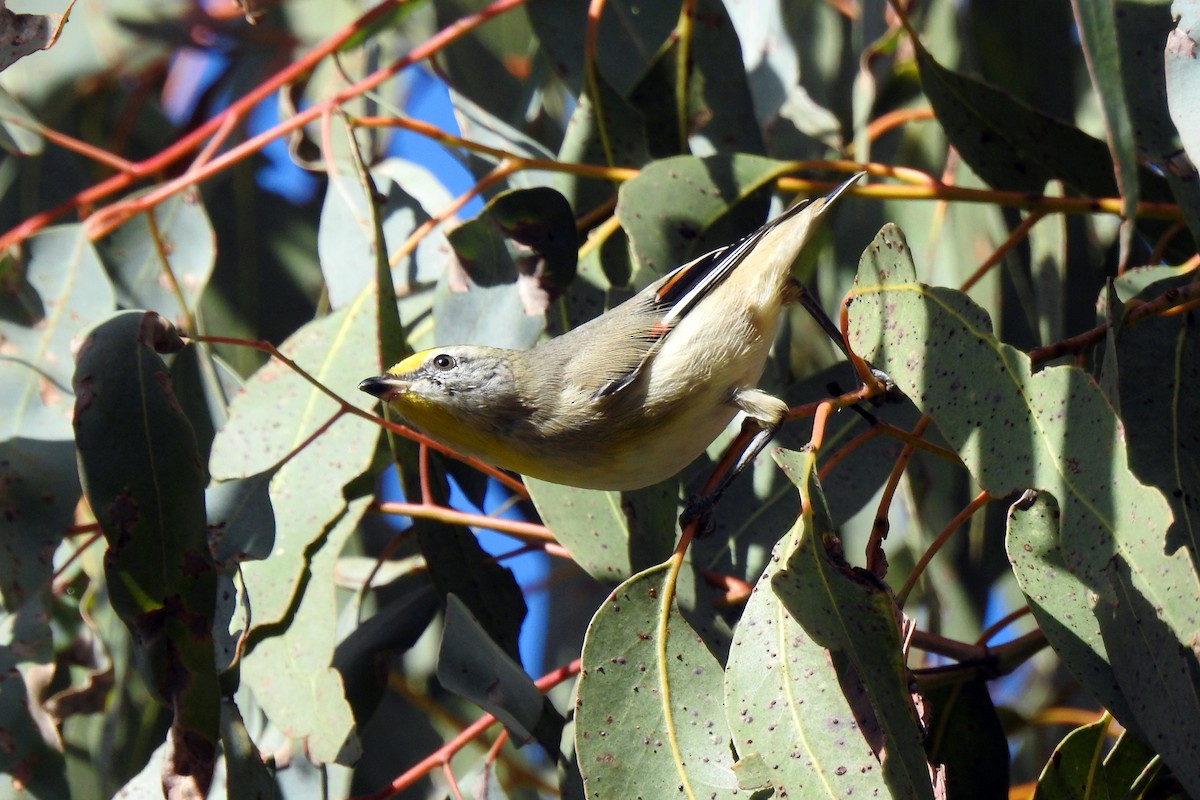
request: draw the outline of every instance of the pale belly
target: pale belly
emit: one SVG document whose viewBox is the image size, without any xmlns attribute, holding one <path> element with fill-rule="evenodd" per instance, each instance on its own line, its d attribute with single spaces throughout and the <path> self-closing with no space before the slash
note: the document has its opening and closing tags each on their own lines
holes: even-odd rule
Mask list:
<svg viewBox="0 0 1200 800">
<path fill-rule="evenodd" d="M 532 464 L 523 473 L 549 482 L 566 483 L 584 488 L 618 491 L 633 490 L 657 483 L 678 473 L 702 454 L 716 437 L 726 428 L 738 411 L 731 403 L 719 403 L 708 407 L 705 414 L 683 414 L 659 420 L 657 428 L 621 446 L 606 446 L 597 440 L 561 450 Z"/>
</svg>

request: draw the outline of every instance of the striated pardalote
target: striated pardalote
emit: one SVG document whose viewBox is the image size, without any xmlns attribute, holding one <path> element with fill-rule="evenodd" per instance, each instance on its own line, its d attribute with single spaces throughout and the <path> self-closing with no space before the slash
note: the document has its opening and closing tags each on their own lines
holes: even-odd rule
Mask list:
<svg viewBox="0 0 1200 800">
<path fill-rule="evenodd" d="M 790 277 L 791 267 L 822 216 L 860 176 L 859 172 L 823 198 L 802 201 L 736 243 L 712 251 L 678 267 L 620 305 L 569 332 L 524 351 L 469 345 L 436 347 L 409 356 L 381 375 L 362 380 L 358 388 L 388 402 L 406 422 L 455 450 L 511 471 L 556 483 L 603 490 L 631 490 L 672 477 L 702 453 L 739 411 L 756 421 L 761 428 L 729 477 L 750 462 L 778 430 L 788 409 L 783 401 L 757 388 L 785 306 L 800 299 L 804 289 Z M 840 333 L 814 303 L 806 305 L 841 346 Z"/>
</svg>

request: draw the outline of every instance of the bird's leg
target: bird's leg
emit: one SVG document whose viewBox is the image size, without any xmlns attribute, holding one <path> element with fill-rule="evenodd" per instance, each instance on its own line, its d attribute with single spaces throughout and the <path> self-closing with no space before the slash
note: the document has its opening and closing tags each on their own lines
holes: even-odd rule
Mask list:
<svg viewBox="0 0 1200 800">
<path fill-rule="evenodd" d="M 699 519 L 698 535 L 702 537 L 711 533 L 709 517 L 713 507 L 724 492 L 742 471 L 747 468 L 770 442 L 781 427 L 788 411 L 787 404 L 772 395 L 757 389 L 740 389 L 735 391 L 732 403 L 759 425 L 759 429 L 741 453 L 736 463 L 721 476 L 717 484 L 710 491 L 689 498 L 679 520 L 681 528 L 693 520 Z"/>
<path fill-rule="evenodd" d="M 797 303 L 809 313 L 827 335 L 838 347 L 849 360 L 851 357 L 840 330 L 824 310 L 813 293 L 808 288 L 805 284 L 793 277 L 789 277 L 784 290 L 785 302 L 792 303 Z"/>
<path fill-rule="evenodd" d="M 805 284 L 793 277 L 789 277 L 784 290 L 785 302 L 798 304 L 807 311 L 827 335 L 838 347 L 847 359 L 853 364 L 854 360 L 838 327 L 823 309 L 815 296 Z M 875 379 L 889 392 L 894 386 L 894 381 L 884 372 L 868 364 L 867 365 Z"/>
</svg>

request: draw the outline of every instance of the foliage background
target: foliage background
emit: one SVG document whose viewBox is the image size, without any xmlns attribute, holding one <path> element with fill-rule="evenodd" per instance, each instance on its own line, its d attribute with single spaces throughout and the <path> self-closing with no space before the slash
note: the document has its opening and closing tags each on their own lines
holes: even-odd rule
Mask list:
<svg viewBox="0 0 1200 800">
<path fill-rule="evenodd" d="M 1197 79 L 1193 76 L 1200 3 L 1121 0 L 678 2 L 527 0 L 405 2 L 111 3 L 79 4 L 49 50 L 26 55 L 13 30 L 42 18 L 5 18 L 0 101 L 0 425 L 0 670 L 0 794 L 16 797 L 186 796 L 211 784 L 211 797 L 478 796 L 825 796 L 855 791 L 928 798 L 943 782 L 950 796 L 1200 795 L 1196 419 Z M 357 383 L 413 349 L 454 341 L 526 347 L 606 309 L 671 266 L 751 230 L 789 203 L 863 168 L 870 174 L 798 265 L 862 356 L 889 372 L 907 398 L 863 403 L 877 424 L 818 401 L 857 384 L 804 317 L 791 318 L 765 380 L 800 416 L 719 505 L 713 536 L 697 541 L 674 525 L 681 502 L 712 473 L 733 432 L 675 481 L 619 497 L 485 474 L 379 422 Z M 410 118 L 415 63 L 449 85 L 456 124 Z M 528 550 L 549 556 L 547 572 L 518 581 L 507 567 Z M 475 540 L 486 527 L 511 537 L 491 556 Z M 401 131 L 440 145 L 414 157 Z M 62 14 L 56 4 L 28 2 L 21 13 Z"/>
</svg>

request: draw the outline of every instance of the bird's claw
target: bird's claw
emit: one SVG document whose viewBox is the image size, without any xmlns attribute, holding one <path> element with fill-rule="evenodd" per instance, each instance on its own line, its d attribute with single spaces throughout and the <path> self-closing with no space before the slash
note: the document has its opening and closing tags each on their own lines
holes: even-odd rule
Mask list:
<svg viewBox="0 0 1200 800">
<path fill-rule="evenodd" d="M 689 497 L 679 518 L 679 524 L 682 531 L 692 523 L 697 527 L 693 538 L 702 539 L 711 535 L 715 529 L 712 518 L 712 512 L 718 497 L 712 493 Z"/>
</svg>

